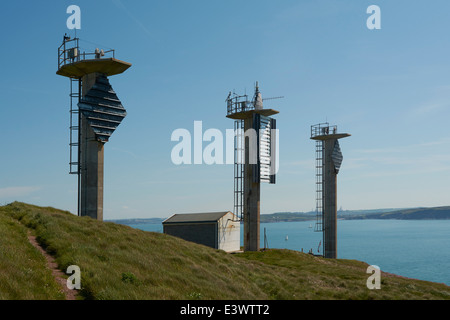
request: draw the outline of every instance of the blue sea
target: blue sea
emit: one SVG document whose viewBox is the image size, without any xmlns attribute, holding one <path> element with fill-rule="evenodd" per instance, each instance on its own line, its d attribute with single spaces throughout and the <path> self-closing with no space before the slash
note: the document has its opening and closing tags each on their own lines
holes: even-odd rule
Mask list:
<svg viewBox="0 0 450 320">
<path fill-rule="evenodd" d="M 353 259 L 363 261 L 371 265 L 377 265 L 383 271 L 411 278 L 442 283 L 450 285 L 450 220 L 338 220 L 338 259 Z M 312 250 L 316 255 L 319 249 L 322 254 L 322 246 L 318 246 L 322 239 L 322 233 L 314 232 L 314 222 L 308 221 L 304 222 L 293 222 L 261 223 L 261 247 L 264 247 L 264 229 L 265 229 L 269 248 L 283 248 L 307 252 Z M 162 232 L 162 224 L 137 224 L 130 227 L 155 232 Z M 243 241 L 241 236 L 241 246 Z"/>
</svg>

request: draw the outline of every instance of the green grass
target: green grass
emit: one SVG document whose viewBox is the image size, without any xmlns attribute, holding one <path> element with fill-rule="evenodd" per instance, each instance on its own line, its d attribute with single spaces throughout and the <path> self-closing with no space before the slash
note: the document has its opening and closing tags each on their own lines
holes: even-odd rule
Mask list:
<svg viewBox="0 0 450 320">
<path fill-rule="evenodd" d="M 4 300 L 31 299 L 41 300 L 44 299 L 64 299 L 64 295 L 60 291 L 60 289 L 54 280 L 51 273 L 46 267 L 46 260 L 29 242 L 27 236 L 27 229 L 17 221 L 5 215 L 0 215 L 0 299 Z"/>
<path fill-rule="evenodd" d="M 271 250 L 255 253 L 229 254 L 163 234 L 148 232 L 109 222 L 100 222 L 87 217 L 80 217 L 52 208 L 43 208 L 21 203 L 14 203 L 0 208 L 0 231 L 8 236 L 8 242 L 0 241 L 0 252 L 6 252 L 7 248 L 24 251 L 36 264 L 31 268 L 37 272 L 27 281 L 32 283 L 28 287 L 4 285 L 13 279 L 24 277 L 16 271 L 23 269 L 23 259 L 13 258 L 1 253 L 0 299 L 37 299 L 42 296 L 48 299 L 62 298 L 50 289 L 42 290 L 43 286 L 55 288 L 44 266 L 44 262 L 28 243 L 26 237 L 26 229 L 32 230 L 38 240 L 55 259 L 63 272 L 69 265 L 78 265 L 81 270 L 81 299 L 178 299 L 230 299 L 249 300 L 274 299 L 450 299 L 450 287 L 440 284 L 391 276 L 383 274 L 381 290 L 368 290 L 366 286 L 367 274 L 367 264 L 358 261 L 325 259 L 298 252 L 285 250 Z"/>
</svg>

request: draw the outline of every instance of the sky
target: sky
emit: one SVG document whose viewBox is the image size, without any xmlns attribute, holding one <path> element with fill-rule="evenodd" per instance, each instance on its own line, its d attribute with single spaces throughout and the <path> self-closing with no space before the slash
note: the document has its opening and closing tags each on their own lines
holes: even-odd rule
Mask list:
<svg viewBox="0 0 450 320">
<path fill-rule="evenodd" d="M 264 184 L 261 189 L 261 213 L 308 211 L 315 209 L 315 143 L 310 138 L 310 126 L 325 121 L 352 136 L 339 141 L 344 159 L 338 177 L 338 206 L 346 210 L 443 206 L 450 205 L 450 50 L 448 14 L 450 2 L 444 0 L 424 1 L 301 0 L 147 1 L 108 0 L 94 1 L 16 1 L 2 2 L 0 16 L 2 76 L 0 80 L 0 206 L 15 201 L 59 208 L 77 213 L 77 178 L 69 173 L 69 79 L 57 75 L 57 50 L 65 33 L 74 36 L 74 31 L 67 28 L 67 6 L 76 5 L 81 8 L 81 29 L 77 31 L 81 47 L 89 51 L 97 48 L 115 48 L 116 58 L 132 63 L 132 67 L 123 74 L 110 77 L 110 82 L 128 113 L 105 147 L 104 219 L 167 217 L 175 213 L 204 212 L 233 210 L 233 165 L 219 164 L 175 165 L 171 159 L 171 151 L 178 142 L 170 141 L 174 130 L 182 128 L 193 133 L 194 121 L 202 121 L 203 130 L 217 129 L 222 132 L 233 127 L 233 121 L 226 118 L 226 98 L 229 91 L 252 95 L 256 80 L 264 97 L 285 96 L 281 99 L 266 101 L 264 106 L 281 112 L 275 116 L 279 133 L 279 169 L 276 185 Z M 366 10 L 371 4 L 380 7 L 380 29 L 369 29 L 366 21 L 372 17 Z"/>
</svg>

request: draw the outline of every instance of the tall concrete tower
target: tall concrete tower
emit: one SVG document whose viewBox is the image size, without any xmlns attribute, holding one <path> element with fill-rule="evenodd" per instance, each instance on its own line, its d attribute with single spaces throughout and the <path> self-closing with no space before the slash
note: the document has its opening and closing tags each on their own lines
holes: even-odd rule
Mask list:
<svg viewBox="0 0 450 320">
<path fill-rule="evenodd" d="M 116 59 L 114 50 L 105 51 L 97 49 L 92 53 L 80 52 L 79 45 L 79 39 L 65 36 L 62 44 L 58 50 L 58 70 L 56 74 L 70 78 L 70 173 L 78 175 L 78 216 L 89 216 L 95 219 L 103 220 L 104 147 L 109 138 L 126 115 L 126 111 L 111 86 L 107 77 L 122 73 L 132 65 Z"/>
<path fill-rule="evenodd" d="M 276 120 L 269 116 L 280 113 L 276 110 L 263 108 L 263 99 L 259 89 L 258 83 L 256 83 L 255 94 L 251 102 L 246 95 L 239 96 L 230 92 L 227 99 L 227 118 L 235 120 L 235 140 L 234 191 L 234 214 L 244 221 L 244 251 L 260 251 L 260 186 L 261 182 L 275 183 L 276 167 Z"/>
<path fill-rule="evenodd" d="M 323 256 L 326 258 L 337 258 L 337 176 L 343 159 L 338 140 L 350 136 L 350 134 L 337 132 L 337 126 L 330 127 L 328 123 L 324 123 L 311 126 L 311 139 L 316 140 L 316 211 L 317 217 L 315 231 L 323 232 Z"/>
</svg>

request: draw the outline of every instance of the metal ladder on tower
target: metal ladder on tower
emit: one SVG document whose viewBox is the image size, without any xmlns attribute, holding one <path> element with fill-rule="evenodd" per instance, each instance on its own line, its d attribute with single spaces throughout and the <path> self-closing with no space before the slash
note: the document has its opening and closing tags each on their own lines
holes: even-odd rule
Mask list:
<svg viewBox="0 0 450 320">
<path fill-rule="evenodd" d="M 235 135 L 234 137 L 235 141 L 234 146 L 234 214 L 242 221 L 244 217 L 244 211 L 243 213 L 244 203 L 244 169 L 245 153 L 244 146 L 245 142 L 244 129 L 244 120 L 236 120 L 234 123 L 234 131 Z"/>
<path fill-rule="evenodd" d="M 70 124 L 69 129 L 70 137 L 69 148 L 70 146 L 69 173 L 72 174 L 79 174 L 79 114 L 78 103 L 80 99 L 81 84 L 81 80 L 79 79 L 70 78 Z"/>
<path fill-rule="evenodd" d="M 69 160 L 69 174 L 77 175 L 77 213 L 80 217 L 80 151 L 79 145 L 80 133 L 80 114 L 78 106 L 81 96 L 81 79 L 70 78 L 70 120 L 69 133 L 70 137 L 69 146 L 70 151 Z"/>
<path fill-rule="evenodd" d="M 316 143 L 316 151 L 315 149 L 316 155 L 315 165 L 316 177 L 316 221 L 314 231 L 317 232 L 323 232 L 323 142 L 319 140 Z"/>
</svg>

